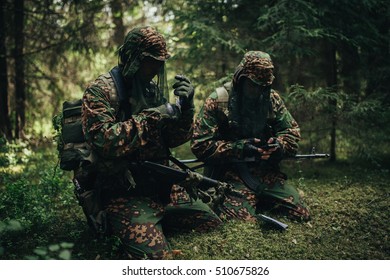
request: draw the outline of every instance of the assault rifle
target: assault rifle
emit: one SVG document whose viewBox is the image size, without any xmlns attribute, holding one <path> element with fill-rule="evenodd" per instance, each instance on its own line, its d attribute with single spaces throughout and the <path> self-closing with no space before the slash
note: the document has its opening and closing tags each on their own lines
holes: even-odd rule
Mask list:
<svg viewBox="0 0 390 280">
<path fill-rule="evenodd" d="M 145 161 L 137 163 L 138 167 L 145 168 L 146 170 L 153 171 L 155 175 L 153 176 L 160 176 L 162 180 L 171 184 L 180 183 L 182 187 L 183 185 L 187 184 L 184 182 L 188 181 L 190 185 L 196 185 L 192 188 L 185 187 L 191 198 L 199 198 L 199 193 L 204 195 L 200 198 L 207 203 L 211 201 L 205 201 L 207 194 L 203 190 L 209 188 L 213 188 L 221 195 L 227 194 L 234 191 L 232 186 L 226 183 L 210 178 L 192 170 L 180 161 L 180 163 L 177 159 L 169 158 L 181 168 L 181 170 L 157 163 L 149 161 Z M 288 225 L 281 222 L 265 215 L 260 214 L 258 217 L 261 220 L 282 230 L 287 230 Z"/>
<path fill-rule="evenodd" d="M 249 169 L 248 164 L 261 161 L 266 163 L 266 160 L 262 160 L 258 157 L 248 157 L 250 158 L 238 159 L 214 160 L 204 161 L 206 162 L 196 159 L 190 159 L 180 161 L 184 164 L 193 163 L 201 163 L 197 165 L 192 167 L 192 171 L 205 166 L 205 174 L 213 178 L 219 178 L 223 169 L 225 165 L 230 165 L 238 172 L 239 176 L 245 185 L 256 194 L 258 194 L 262 192 L 264 188 L 264 184 L 261 184 L 259 180 L 252 175 Z M 329 154 L 316 154 L 313 147 L 311 154 L 298 154 L 294 156 L 282 158 L 285 159 L 292 159 L 296 160 L 307 159 L 330 158 Z M 279 146 L 276 144 L 268 144 L 268 145 L 260 147 L 265 150 L 273 148 Z M 266 216 L 260 215 L 261 219 L 267 222 L 273 222 Z M 284 224 L 277 221 L 279 228 L 288 227 Z"/>
<path fill-rule="evenodd" d="M 215 164 L 238 163 L 246 163 L 260 161 L 260 159 L 256 157 L 247 157 L 243 159 L 230 159 L 224 162 L 211 160 L 206 163 L 204 161 L 197 159 L 192 159 L 180 160 L 181 163 L 185 164 L 198 163 L 202 163 L 198 165 L 191 168 L 193 170 L 195 170 L 203 167 L 208 164 Z M 283 160 L 293 160 L 314 159 L 329 158 L 330 156 L 329 154 L 325 153 L 315 153 L 315 150 L 313 146 L 311 153 L 309 154 L 297 154 L 293 156 L 284 157 Z M 260 148 L 266 149 L 270 149 L 270 148 L 278 146 L 277 144 L 269 144 Z"/>
</svg>

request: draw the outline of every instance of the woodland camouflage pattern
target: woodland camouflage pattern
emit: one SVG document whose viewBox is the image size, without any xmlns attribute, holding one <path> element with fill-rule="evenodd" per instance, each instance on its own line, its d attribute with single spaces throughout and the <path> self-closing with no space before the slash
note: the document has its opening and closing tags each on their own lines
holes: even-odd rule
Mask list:
<svg viewBox="0 0 390 280">
<path fill-rule="evenodd" d="M 237 129 L 231 127 L 231 111 L 229 110 L 231 103 L 236 101 L 231 98 L 234 94 L 243 96 L 239 88 L 238 84 L 242 76 L 247 77 L 261 85 L 269 86 L 273 79 L 272 70 L 273 66 L 268 54 L 251 51 L 246 54 L 235 73 L 231 84 L 226 84 L 225 87 L 229 94 L 229 105 L 219 99 L 217 91 L 213 92 L 205 101 L 195 121 L 191 149 L 198 158 L 204 160 L 215 160 L 226 163 L 229 159 L 243 159 L 244 144 L 254 137 L 260 138 L 264 144 L 271 136 L 277 138 L 281 145 L 285 155 L 296 155 L 300 138 L 300 130 L 298 125 L 287 109 L 281 97 L 275 90 L 271 89 L 269 98 L 270 102 L 270 110 L 265 111 L 265 116 L 259 116 L 262 110 L 253 110 L 251 117 L 252 126 L 261 123 L 261 119 L 266 118 L 260 135 L 254 135 L 249 131 L 244 131 L 245 137 L 237 133 Z M 271 160 L 248 164 L 251 174 L 265 187 L 261 194 L 257 194 L 247 188 L 232 165 L 225 165 L 222 174 L 217 178 L 233 185 L 245 195 L 245 200 L 234 198 L 225 202 L 224 209 L 217 211 L 220 216 L 237 217 L 247 220 L 256 212 L 254 207 L 261 208 L 287 211 L 293 217 L 301 219 L 309 219 L 309 213 L 298 191 L 286 182 L 287 176 L 279 171 L 279 162 L 275 162 Z M 255 70 L 257 66 L 261 70 Z"/>
<path fill-rule="evenodd" d="M 97 173 L 95 180 L 95 188 L 100 190 L 110 226 L 113 234 L 119 237 L 127 252 L 133 258 L 164 258 L 171 251 L 161 227 L 168 230 L 205 230 L 220 224 L 220 220 L 208 206 L 199 200 L 190 199 L 185 190 L 178 185 L 171 186 L 137 168 L 129 168 L 129 163 L 144 160 L 154 160 L 168 157 L 168 149 L 182 144 L 190 139 L 192 132 L 193 108 L 188 109 L 175 118 L 171 118 L 153 109 L 166 102 L 157 85 L 153 84 L 137 88 L 130 86 L 129 99 L 128 101 L 131 113 L 127 119 L 120 118 L 122 109 L 110 99 L 114 84 L 110 74 L 103 74 L 87 87 L 83 97 L 82 123 L 85 136 L 100 157 L 104 172 Z M 137 83 L 137 71 L 141 64 L 143 57 L 148 56 L 163 60 L 168 58 L 164 39 L 151 27 L 133 29 L 126 37 L 125 43 L 119 50 L 120 61 L 119 65 L 128 82 Z M 144 103 L 143 108 L 137 107 L 140 97 Z M 158 162 L 166 164 L 166 160 Z M 134 90 L 140 90 L 136 95 Z"/>
<path fill-rule="evenodd" d="M 274 79 L 273 72 L 274 67 L 271 58 L 267 53 L 259 51 L 248 51 L 244 56 L 244 57 L 238 66 L 234 75 L 234 84 L 238 84 L 238 82 L 241 78 L 241 77 L 245 76 L 249 78 L 256 83 L 260 85 L 266 86 L 267 85 L 271 85 Z"/>
<path fill-rule="evenodd" d="M 151 27 L 139 27 L 134 29 L 128 33 L 124 41 L 124 44 L 118 49 L 119 59 L 119 64 L 123 70 L 122 69 L 122 74 L 126 77 L 132 77 L 140 67 L 140 63 L 143 58 L 147 56 L 151 57 L 157 60 L 164 61 L 170 57 L 170 55 L 167 50 L 165 41 L 161 34 L 157 32 Z"/>
</svg>

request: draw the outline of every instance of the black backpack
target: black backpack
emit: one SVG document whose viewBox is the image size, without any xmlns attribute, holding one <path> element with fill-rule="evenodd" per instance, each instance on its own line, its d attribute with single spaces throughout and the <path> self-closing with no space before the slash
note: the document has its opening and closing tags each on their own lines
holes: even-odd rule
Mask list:
<svg viewBox="0 0 390 280">
<path fill-rule="evenodd" d="M 72 171 L 93 164 L 96 160 L 96 156 L 94 152 L 86 141 L 83 133 L 81 120 L 82 108 L 82 99 L 76 99 L 78 100 L 66 101 L 63 104 L 61 113 L 53 118 L 53 124 L 57 133 L 55 137 L 57 144 L 57 148 L 59 155 L 59 162 L 61 170 Z M 124 101 L 125 84 L 119 68 L 116 66 L 106 74 L 100 76 L 100 78 L 109 83 L 111 76 L 115 86 L 111 86 L 112 90 L 110 94 L 110 101 L 114 109 L 119 110 L 119 102 Z"/>
</svg>

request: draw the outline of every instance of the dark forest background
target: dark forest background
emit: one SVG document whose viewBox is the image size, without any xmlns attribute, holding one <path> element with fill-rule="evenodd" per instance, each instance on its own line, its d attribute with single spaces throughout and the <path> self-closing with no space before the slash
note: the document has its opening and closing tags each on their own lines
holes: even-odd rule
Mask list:
<svg viewBox="0 0 390 280">
<path fill-rule="evenodd" d="M 133 26 L 152 25 L 165 35 L 172 58 L 167 64 L 171 80 L 175 73 L 184 73 L 191 78 L 197 89 L 197 100 L 203 100 L 217 84 L 216 82 L 232 73 L 246 50 L 261 50 L 271 53 L 276 67 L 275 88 L 281 92 L 293 114 L 302 127 L 304 150 L 316 145 L 318 150 L 331 153 L 332 159 L 357 157 L 373 159 L 389 155 L 390 56 L 389 29 L 390 8 L 387 0 L 362 0 L 320 1 L 314 0 L 274 1 L 248 0 L 186 1 L 179 0 L 160 1 L 48 1 L 6 0 L 1 2 L 0 13 L 0 131 L 2 139 L 27 141 L 35 144 L 52 139 L 51 118 L 59 111 L 63 100 L 80 97 L 87 83 L 100 74 L 105 72 L 117 63 L 116 49 L 123 41 L 124 36 Z"/>
<path fill-rule="evenodd" d="M 385 258 L 389 256 L 388 227 L 381 222 L 388 211 L 388 185 L 390 161 L 390 2 L 385 0 L 204 0 L 148 0 L 96 0 L 92 1 L 70 0 L 1 0 L 0 5 L 0 172 L 0 235 L 5 241 L 0 246 L 0 257 L 20 258 L 38 246 L 56 243 L 51 253 L 65 250 L 81 238 L 80 225 L 73 223 L 73 214 L 82 219 L 82 212 L 73 213 L 69 205 L 76 205 L 71 189 L 69 174 L 54 168 L 57 162 L 52 121 L 53 116 L 59 113 L 64 100 L 80 98 L 87 84 L 117 64 L 116 48 L 123 42 L 125 34 L 135 26 L 152 25 L 165 36 L 172 58 L 167 62 L 168 82 L 172 86 L 175 74 L 182 73 L 188 76 L 196 87 L 196 109 L 212 90 L 230 77 L 246 50 L 261 50 L 270 53 L 275 65 L 275 89 L 280 92 L 289 109 L 301 127 L 302 137 L 300 152 L 307 153 L 315 146 L 317 151 L 331 154 L 327 169 L 316 169 L 313 162 L 309 164 L 310 174 L 302 175 L 302 168 L 295 166 L 297 185 L 310 194 L 313 212 L 325 201 L 317 201 L 317 197 L 326 197 L 328 205 L 341 204 L 349 208 L 343 219 L 350 220 L 357 196 L 361 198 L 371 190 L 373 195 L 366 207 L 380 207 L 368 211 L 378 210 L 377 223 L 370 228 L 382 228 L 386 244 L 371 255 L 360 254 L 358 258 Z M 5 234 L 14 230 L 20 232 L 21 228 L 36 241 L 19 246 L 15 253 L 11 248 L 20 237 Z M 53 236 L 62 230 L 57 220 L 62 220 L 69 229 L 72 241 L 61 247 Z M 365 164 L 370 170 L 357 168 L 345 170 L 338 164 L 347 162 L 351 166 Z M 182 158 L 194 157 L 185 145 L 176 154 Z M 335 209 L 317 209 L 325 218 Z M 336 255 L 324 253 L 323 258 L 343 258 L 344 254 Z M 80 251 L 75 258 L 95 258 Z M 49 204 L 55 204 L 61 215 L 50 211 Z M 41 234 L 49 226 L 54 225 L 53 233 Z M 323 220 L 318 233 L 329 227 Z M 355 185 L 355 192 L 343 192 Z M 321 181 L 317 181 L 319 174 L 325 174 Z M 34 253 L 46 256 L 40 249 Z M 291 258 L 301 257 L 297 251 Z M 357 255 L 349 252 L 349 259 Z M 372 215 L 366 220 L 372 224 Z M 336 186 L 336 193 L 329 190 Z M 361 201 L 358 212 L 363 209 Z M 379 206 L 371 201 L 380 201 Z"/>
</svg>

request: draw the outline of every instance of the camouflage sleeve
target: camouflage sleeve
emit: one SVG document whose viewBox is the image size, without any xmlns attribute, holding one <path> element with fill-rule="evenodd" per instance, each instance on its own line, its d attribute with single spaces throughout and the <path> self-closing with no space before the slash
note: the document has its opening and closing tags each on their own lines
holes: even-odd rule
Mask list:
<svg viewBox="0 0 390 280">
<path fill-rule="evenodd" d="M 83 99 L 82 115 L 83 129 L 87 142 L 91 144 L 96 150 L 100 154 L 105 157 L 111 158 L 129 155 L 139 147 L 143 148 L 151 142 L 156 141 L 160 136 L 160 129 L 159 128 L 161 116 L 154 112 L 142 112 L 133 116 L 127 121 L 120 122 L 116 119 L 115 110 L 110 103 L 110 88 L 105 85 L 104 82 L 98 79 L 88 87 L 84 94 Z"/>
<path fill-rule="evenodd" d="M 272 125 L 274 132 L 277 138 L 283 146 L 284 152 L 288 155 L 295 155 L 298 149 L 298 143 L 301 138 L 300 131 L 298 124 L 287 109 L 282 99 L 278 93 L 273 90 L 271 97 L 272 101 L 273 111 L 275 115 L 275 118 Z"/>
<path fill-rule="evenodd" d="M 163 133 L 165 141 L 169 148 L 173 148 L 183 144 L 191 139 L 193 129 L 192 122 L 193 124 L 194 109 L 190 109 L 183 112 L 179 119 L 168 123 Z"/>
<path fill-rule="evenodd" d="M 220 130 L 223 125 L 224 121 L 227 122 L 227 118 L 223 111 L 218 108 L 218 103 L 216 99 L 216 94 L 212 94 L 209 98 L 206 99 L 194 123 L 194 129 L 191 144 L 191 149 L 196 157 L 203 160 L 208 159 L 214 159 L 230 157 L 235 157 L 233 158 L 241 157 L 244 143 L 243 141 L 231 141 L 223 140 Z"/>
</svg>

